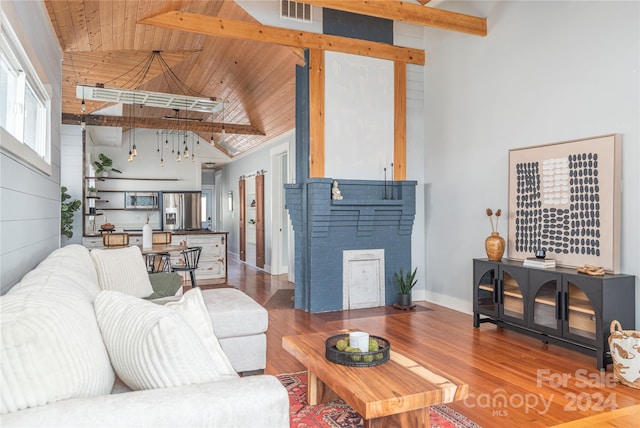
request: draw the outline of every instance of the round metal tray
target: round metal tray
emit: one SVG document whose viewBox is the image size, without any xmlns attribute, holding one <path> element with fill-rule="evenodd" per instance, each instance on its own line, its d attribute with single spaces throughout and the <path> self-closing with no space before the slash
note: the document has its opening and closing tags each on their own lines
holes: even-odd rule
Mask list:
<svg viewBox="0 0 640 428">
<path fill-rule="evenodd" d="M 349 334 L 342 334 L 330 337 L 325 342 L 325 346 L 326 350 L 325 354 L 327 359 L 335 363 L 347 366 L 360 367 L 370 367 L 382 364 L 388 361 L 390 357 L 390 345 L 389 341 L 381 337 L 370 335 L 370 339 L 374 339 L 378 342 L 379 348 L 377 351 L 369 352 L 351 352 L 341 351 L 336 348 L 336 344 L 339 340 L 344 339 L 349 340 Z"/>
</svg>

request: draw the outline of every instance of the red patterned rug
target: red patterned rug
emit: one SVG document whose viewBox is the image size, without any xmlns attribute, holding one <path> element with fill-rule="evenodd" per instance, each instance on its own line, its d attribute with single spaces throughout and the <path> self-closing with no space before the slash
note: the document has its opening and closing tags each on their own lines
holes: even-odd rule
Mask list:
<svg viewBox="0 0 640 428">
<path fill-rule="evenodd" d="M 339 400 L 323 404 L 312 406 L 307 404 L 307 372 L 298 372 L 300 373 L 283 374 L 276 376 L 287 389 L 290 401 L 290 422 L 291 428 L 363 428 L 362 417 L 343 401 Z M 445 405 L 430 406 L 430 428 L 480 428 L 479 425 Z"/>
</svg>

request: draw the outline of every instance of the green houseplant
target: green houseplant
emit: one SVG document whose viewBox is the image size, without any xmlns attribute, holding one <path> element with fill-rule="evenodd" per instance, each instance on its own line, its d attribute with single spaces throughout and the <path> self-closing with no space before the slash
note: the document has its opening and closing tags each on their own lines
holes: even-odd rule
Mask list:
<svg viewBox="0 0 640 428">
<path fill-rule="evenodd" d="M 76 199 L 69 201 L 68 200 L 72 198 L 67 192 L 67 187 L 61 185 L 61 234 L 68 238 L 72 238 L 73 234 L 73 220 L 74 212 L 78 210 L 81 205 L 81 201 Z"/>
<path fill-rule="evenodd" d="M 400 268 L 400 271 L 394 273 L 394 279 L 396 284 L 398 288 L 398 305 L 405 307 L 411 306 L 411 291 L 413 287 L 417 284 L 417 279 L 415 278 L 417 273 L 417 267 L 411 272 L 404 273 L 403 268 Z"/>
<path fill-rule="evenodd" d="M 110 170 L 111 171 L 119 173 L 123 172 L 113 167 L 113 160 L 108 157 L 101 152 L 98 157 L 99 157 L 99 161 L 94 161 L 96 169 L 96 174 L 101 175 L 107 176 Z"/>
</svg>

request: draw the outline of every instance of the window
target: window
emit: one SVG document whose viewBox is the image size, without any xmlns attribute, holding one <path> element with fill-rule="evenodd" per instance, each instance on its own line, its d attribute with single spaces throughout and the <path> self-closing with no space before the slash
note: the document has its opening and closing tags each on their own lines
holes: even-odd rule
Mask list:
<svg viewBox="0 0 640 428">
<path fill-rule="evenodd" d="M 50 146 L 49 123 L 51 100 L 46 90 L 18 39 L 12 30 L 6 17 L 2 15 L 2 28 L 0 32 L 0 125 L 2 148 L 10 152 L 45 172 L 50 173 L 51 169 L 50 160 Z"/>
</svg>

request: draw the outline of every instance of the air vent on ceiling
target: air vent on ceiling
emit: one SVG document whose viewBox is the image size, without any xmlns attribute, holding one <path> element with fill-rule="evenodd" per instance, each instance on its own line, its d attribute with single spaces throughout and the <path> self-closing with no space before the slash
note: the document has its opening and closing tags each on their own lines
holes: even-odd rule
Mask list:
<svg viewBox="0 0 640 428">
<path fill-rule="evenodd" d="M 280 12 L 282 18 L 285 18 L 305 22 L 312 22 L 312 9 L 311 5 L 298 2 L 291 0 L 281 0 L 281 5 Z"/>
</svg>

